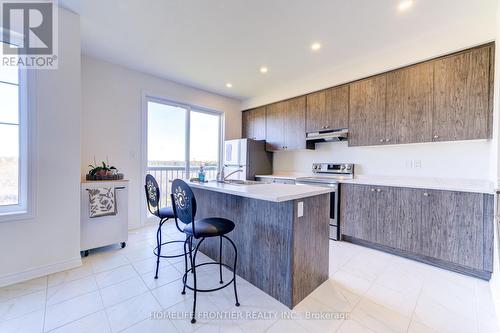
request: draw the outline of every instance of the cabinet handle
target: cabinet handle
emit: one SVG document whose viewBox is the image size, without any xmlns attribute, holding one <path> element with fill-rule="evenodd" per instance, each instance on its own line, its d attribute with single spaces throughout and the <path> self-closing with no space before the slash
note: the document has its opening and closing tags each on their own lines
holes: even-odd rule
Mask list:
<svg viewBox="0 0 500 333">
<path fill-rule="evenodd" d="M 425 192 L 422 194 L 426 197 L 429 197 L 431 195 L 427 192 Z"/>
<path fill-rule="evenodd" d="M 433 137 L 434 139 L 438 139 L 440 137 L 438 135 L 434 135 Z"/>
<path fill-rule="evenodd" d="M 392 140 L 390 139 L 385 139 L 386 142 L 390 142 Z"/>
<path fill-rule="evenodd" d="M 382 142 L 386 141 L 383 139 L 378 140 L 381 142 Z"/>
<path fill-rule="evenodd" d="M 375 192 L 376 191 L 373 187 L 371 190 L 371 192 Z"/>
</svg>

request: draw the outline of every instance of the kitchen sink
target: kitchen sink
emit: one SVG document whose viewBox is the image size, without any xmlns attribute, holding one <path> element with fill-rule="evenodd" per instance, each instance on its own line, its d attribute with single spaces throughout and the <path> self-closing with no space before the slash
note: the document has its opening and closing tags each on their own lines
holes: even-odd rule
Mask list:
<svg viewBox="0 0 500 333">
<path fill-rule="evenodd" d="M 234 185 L 250 185 L 265 184 L 265 183 L 261 181 L 243 180 L 229 179 L 222 182 L 222 183 Z"/>
</svg>

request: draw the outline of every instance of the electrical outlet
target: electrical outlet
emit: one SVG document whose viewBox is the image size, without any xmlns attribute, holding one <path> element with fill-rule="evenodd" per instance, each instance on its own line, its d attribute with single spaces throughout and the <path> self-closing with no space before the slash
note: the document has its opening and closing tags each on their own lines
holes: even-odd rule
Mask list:
<svg viewBox="0 0 500 333">
<path fill-rule="evenodd" d="M 304 212 L 303 213 L 304 207 L 304 205 L 303 201 L 299 201 L 297 204 L 297 217 L 302 217 Z"/>
<path fill-rule="evenodd" d="M 405 167 L 408 169 L 420 169 L 422 166 L 422 161 L 420 160 L 406 160 L 405 163 Z"/>
</svg>

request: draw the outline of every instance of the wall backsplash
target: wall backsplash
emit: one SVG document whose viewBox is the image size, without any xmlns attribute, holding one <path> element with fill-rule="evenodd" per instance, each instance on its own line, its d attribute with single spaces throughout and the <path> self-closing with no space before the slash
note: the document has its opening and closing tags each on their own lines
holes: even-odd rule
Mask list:
<svg viewBox="0 0 500 333">
<path fill-rule="evenodd" d="M 490 162 L 489 157 L 491 146 L 491 140 L 476 140 L 472 141 L 445 142 L 365 147 L 348 147 L 347 142 L 334 142 L 317 144 L 316 150 L 302 150 L 273 153 L 274 172 L 285 171 L 310 172 L 312 162 L 340 162 L 356 163 L 355 174 L 370 175 L 421 177 L 455 178 L 468 179 L 480 179 L 485 180 L 490 178 Z"/>
</svg>

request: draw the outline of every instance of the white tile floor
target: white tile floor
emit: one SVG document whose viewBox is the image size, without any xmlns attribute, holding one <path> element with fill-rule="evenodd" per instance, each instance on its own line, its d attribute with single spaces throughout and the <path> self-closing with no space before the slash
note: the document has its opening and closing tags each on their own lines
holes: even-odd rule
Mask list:
<svg viewBox="0 0 500 333">
<path fill-rule="evenodd" d="M 237 280 L 241 307 L 235 307 L 232 287 L 215 293 L 201 294 L 198 299 L 198 311 L 203 312 L 194 326 L 183 315 L 190 312 L 192 305 L 192 294 L 181 295 L 181 277 L 184 266 L 182 259 L 162 261 L 159 280 L 153 280 L 155 264 L 152 249 L 155 244 L 155 227 L 147 227 L 130 232 L 128 245 L 124 250 L 116 246 L 91 252 L 81 267 L 0 289 L 0 333 L 20 332 L 24 333 L 37 332 L 193 332 L 328 332 L 351 333 L 359 332 L 458 333 L 482 333 L 499 332 L 494 315 L 494 309 L 488 283 L 391 255 L 342 242 L 330 242 L 330 278 L 292 311 L 242 279 Z M 200 278 L 207 288 L 211 282 L 218 284 L 217 272 L 208 267 L 199 270 Z M 170 319 L 149 319 L 154 311 Z M 165 230 L 168 235 L 179 235 L 175 230 Z M 201 255 L 199 260 L 210 260 Z"/>
</svg>

